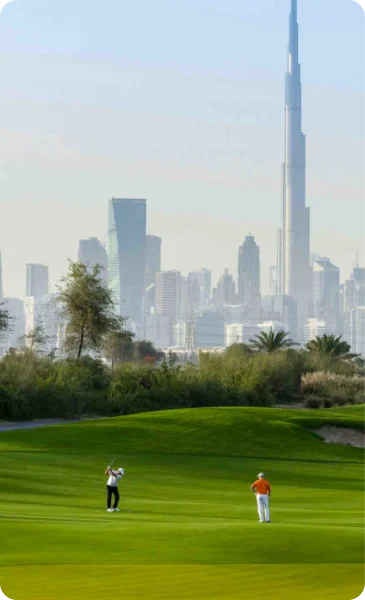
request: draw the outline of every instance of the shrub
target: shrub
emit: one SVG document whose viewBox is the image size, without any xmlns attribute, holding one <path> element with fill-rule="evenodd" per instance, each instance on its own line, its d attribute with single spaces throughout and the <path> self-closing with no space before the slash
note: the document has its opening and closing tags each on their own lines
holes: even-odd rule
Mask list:
<svg viewBox="0 0 365 600">
<path fill-rule="evenodd" d="M 315 373 L 308 373 L 302 377 L 301 386 L 301 392 L 305 395 L 313 394 L 328 398 L 332 398 L 335 402 L 342 399 L 345 403 L 360 403 L 364 402 L 364 378 L 357 376 L 347 377 L 343 375 L 339 375 L 328 372 L 319 372 Z"/>
<path fill-rule="evenodd" d="M 322 400 L 319 399 L 314 397 L 310 397 L 312 398 L 308 398 L 305 402 L 305 408 L 312 409 L 317 409 L 321 408 L 322 404 Z"/>
<path fill-rule="evenodd" d="M 190 365 L 178 366 L 173 355 L 168 355 L 160 365 L 153 361 L 117 364 L 113 372 L 100 361 L 87 356 L 78 359 L 54 360 L 40 357 L 29 351 L 9 353 L 0 363 L 0 418 L 14 420 L 37 418 L 74 417 L 86 414 L 115 415 L 166 409 L 212 406 L 271 406 L 279 400 L 290 401 L 302 393 L 307 399 L 307 405 L 316 408 L 323 404 L 327 407 L 337 404 L 359 403 L 364 401 L 364 385 L 362 377 L 331 372 L 313 372 L 313 358 L 309 353 L 290 349 L 271 353 L 253 353 L 244 346 L 237 345 L 222 355 L 200 353 L 200 366 Z"/>
</svg>

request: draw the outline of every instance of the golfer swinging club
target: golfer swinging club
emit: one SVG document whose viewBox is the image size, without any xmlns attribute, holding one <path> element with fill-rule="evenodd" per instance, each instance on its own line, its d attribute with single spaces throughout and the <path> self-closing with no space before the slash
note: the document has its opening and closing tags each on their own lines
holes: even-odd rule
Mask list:
<svg viewBox="0 0 365 600">
<path fill-rule="evenodd" d="M 264 473 L 258 473 L 258 478 L 251 486 L 251 491 L 256 494 L 258 510 L 259 518 L 259 522 L 263 523 L 265 521 L 270 523 L 269 499 L 271 492 L 271 488 L 270 484 L 264 477 Z"/>
<path fill-rule="evenodd" d="M 118 489 L 118 484 L 124 474 L 124 469 L 120 468 L 116 471 L 112 470 L 110 465 L 108 466 L 105 472 L 105 475 L 109 475 L 109 478 L 107 482 L 107 512 L 120 512 L 118 505 L 120 497 Z M 112 497 L 114 494 L 114 502 L 113 507 L 111 507 Z"/>
</svg>

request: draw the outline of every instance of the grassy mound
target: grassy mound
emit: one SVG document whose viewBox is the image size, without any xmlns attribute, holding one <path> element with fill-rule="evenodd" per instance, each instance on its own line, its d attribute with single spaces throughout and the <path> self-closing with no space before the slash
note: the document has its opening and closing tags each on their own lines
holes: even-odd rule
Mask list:
<svg viewBox="0 0 365 600">
<path fill-rule="evenodd" d="M 128 599 L 215 600 L 262 599 L 262 583 L 275 599 L 295 597 L 299 600 L 330 598 L 345 600 L 358 596 L 363 588 L 363 453 L 360 449 L 326 445 L 311 430 L 319 422 L 363 429 L 363 414 L 360 406 L 312 413 L 290 410 L 235 408 L 187 410 L 147 414 L 0 434 L 0 474 L 2 485 L 0 512 L 3 542 L 0 548 L 0 585 L 6 595 L 15 600 L 56 600 L 73 597 L 79 600 L 93 600 L 110 594 Z M 103 470 L 114 454 L 127 473 L 121 484 L 121 513 L 105 513 Z M 248 489 L 260 469 L 265 471 L 273 486 L 272 507 L 273 524 L 258 524 L 254 497 Z"/>
</svg>

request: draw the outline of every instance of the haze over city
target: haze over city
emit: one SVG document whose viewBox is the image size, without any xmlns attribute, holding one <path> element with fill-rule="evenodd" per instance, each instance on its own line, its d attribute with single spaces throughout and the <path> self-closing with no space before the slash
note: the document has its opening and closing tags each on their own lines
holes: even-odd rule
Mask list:
<svg viewBox="0 0 365 600">
<path fill-rule="evenodd" d="M 90 5 L 85 2 L 50 2 L 43 6 L 17 0 L 4 7 L 0 18 L 1 110 L 1 195 L 0 246 L 2 253 L 4 295 L 22 297 L 25 293 L 25 263 L 47 263 L 52 286 L 67 269 L 67 256 L 76 259 L 79 239 L 94 236 L 106 242 L 108 201 L 112 196 L 147 198 L 147 231 L 162 238 L 162 268 L 187 272 L 203 266 L 213 270 L 213 285 L 226 267 L 237 274 L 237 250 L 251 230 L 261 249 L 261 290 L 267 293 L 269 266 L 276 263 L 276 233 L 281 224 L 281 167 L 284 151 L 284 75 L 286 60 L 288 2 L 219 2 L 189 1 L 180 7 L 163 2 L 116 3 Z M 359 5 L 349 1 L 307 1 L 300 4 L 300 56 L 303 91 L 303 129 L 307 138 L 307 204 L 311 210 L 311 251 L 329 257 L 340 269 L 341 281 L 349 277 L 357 250 L 361 265 L 364 251 L 363 112 L 363 70 L 364 14 Z"/>
</svg>

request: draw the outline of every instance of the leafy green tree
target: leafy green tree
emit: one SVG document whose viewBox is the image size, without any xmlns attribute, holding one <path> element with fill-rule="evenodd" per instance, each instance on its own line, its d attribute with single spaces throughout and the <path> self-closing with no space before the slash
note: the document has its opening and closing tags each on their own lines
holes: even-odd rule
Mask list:
<svg viewBox="0 0 365 600">
<path fill-rule="evenodd" d="M 1 333 L 7 331 L 10 327 L 10 325 L 12 318 L 9 314 L 8 310 L 4 308 L 4 304 L 0 303 L 0 335 L 2 334 Z"/>
<path fill-rule="evenodd" d="M 252 355 L 253 350 L 248 344 L 242 343 L 235 343 L 230 346 L 226 349 L 224 354 L 226 359 L 232 359 L 232 360 L 244 358 L 248 356 Z"/>
<path fill-rule="evenodd" d="M 359 355 L 350 353 L 351 347 L 346 341 L 342 340 L 342 336 L 338 336 L 331 334 L 329 335 L 325 334 L 322 336 L 318 336 L 306 344 L 306 349 L 311 353 L 333 360 L 352 360 Z"/>
<path fill-rule="evenodd" d="M 259 334 L 254 337 L 257 339 L 251 339 L 250 341 L 251 347 L 255 350 L 259 352 L 263 352 L 270 353 L 285 349 L 291 348 L 300 344 L 295 343 L 292 339 L 287 337 L 288 333 L 282 330 L 276 332 L 272 329 L 268 333 L 263 331 Z"/>
<path fill-rule="evenodd" d="M 33 330 L 31 330 L 20 338 L 20 342 L 24 345 L 25 349 L 26 349 L 32 352 L 35 351 L 40 351 L 45 344 L 50 338 L 50 336 L 46 335 L 45 329 L 42 323 L 37 323 Z"/>
<path fill-rule="evenodd" d="M 103 345 L 104 357 L 110 361 L 112 370 L 114 369 L 114 365 L 119 362 L 125 362 L 133 359 L 134 346 L 133 342 L 134 334 L 127 330 L 123 329 L 124 324 L 124 320 L 121 318 L 120 326 L 116 329 L 111 329 L 104 338 Z"/>
<path fill-rule="evenodd" d="M 118 319 L 115 315 L 112 293 L 100 276 L 101 268 L 98 264 L 91 269 L 82 263 L 70 261 L 67 275 L 62 278 L 58 289 L 59 293 L 57 299 L 62 315 L 66 320 L 65 343 L 65 350 L 80 358 L 85 349 L 97 351 L 102 347 L 104 339 L 108 332 L 118 328 Z"/>
</svg>

